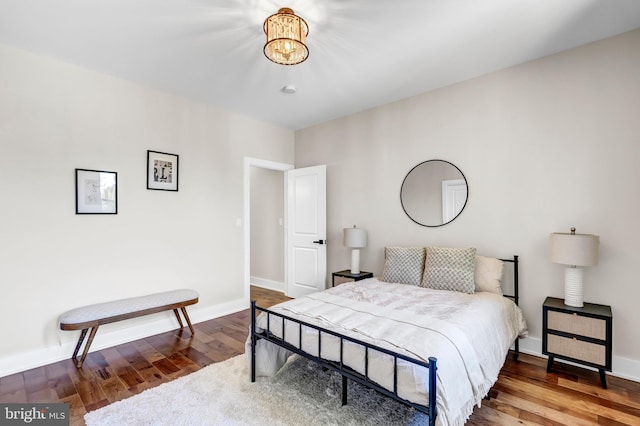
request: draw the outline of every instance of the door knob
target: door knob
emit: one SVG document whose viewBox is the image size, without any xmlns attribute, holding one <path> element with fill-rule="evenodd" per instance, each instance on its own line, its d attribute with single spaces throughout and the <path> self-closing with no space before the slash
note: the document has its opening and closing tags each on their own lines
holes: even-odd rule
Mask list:
<svg viewBox="0 0 640 426">
<path fill-rule="evenodd" d="M 326 244 L 326 240 L 319 239 L 321 240 L 313 241 L 313 243 L 314 243 L 322 245 L 322 244 Z"/>
</svg>

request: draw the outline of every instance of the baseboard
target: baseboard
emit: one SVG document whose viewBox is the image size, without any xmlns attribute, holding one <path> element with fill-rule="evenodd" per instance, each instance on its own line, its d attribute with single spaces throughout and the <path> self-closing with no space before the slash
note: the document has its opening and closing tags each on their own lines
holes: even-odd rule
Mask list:
<svg viewBox="0 0 640 426">
<path fill-rule="evenodd" d="M 608 373 L 614 376 L 638 382 L 640 382 L 640 361 L 621 357 L 613 355 L 612 360 L 612 372 Z M 520 352 L 544 358 L 548 357 L 542 354 L 542 340 L 539 338 L 524 338 L 526 339 L 521 339 L 519 344 Z M 557 361 L 589 369 L 596 371 L 596 369 L 567 361 L 561 360 Z"/>
<path fill-rule="evenodd" d="M 157 334 L 177 329 L 178 324 L 175 315 L 170 311 L 160 313 L 107 325 L 101 326 L 91 346 L 90 352 L 145 338 Z M 80 332 L 61 332 L 60 337 L 61 341 L 60 345 L 20 353 L 0 358 L 0 377 L 6 376 L 70 358 L 74 350 Z M 248 308 L 250 303 L 244 298 L 217 305 L 199 308 L 195 306 L 188 307 L 189 317 L 194 324 L 237 312 Z"/>
<path fill-rule="evenodd" d="M 255 286 L 284 293 L 285 289 L 285 285 L 284 282 L 280 282 L 272 280 L 251 276 L 250 279 L 250 283 Z"/>
</svg>

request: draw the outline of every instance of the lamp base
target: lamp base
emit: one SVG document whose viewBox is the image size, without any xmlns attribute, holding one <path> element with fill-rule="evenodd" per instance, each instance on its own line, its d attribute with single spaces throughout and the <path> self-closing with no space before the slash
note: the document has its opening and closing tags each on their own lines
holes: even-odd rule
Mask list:
<svg viewBox="0 0 640 426">
<path fill-rule="evenodd" d="M 351 268 L 350 272 L 353 274 L 359 274 L 360 272 L 359 266 L 360 256 L 360 250 L 358 249 L 352 249 L 351 256 Z"/>
<path fill-rule="evenodd" d="M 568 306 L 577 307 L 583 307 L 583 270 L 578 267 L 567 266 L 565 269 L 565 293 L 564 304 Z"/>
</svg>

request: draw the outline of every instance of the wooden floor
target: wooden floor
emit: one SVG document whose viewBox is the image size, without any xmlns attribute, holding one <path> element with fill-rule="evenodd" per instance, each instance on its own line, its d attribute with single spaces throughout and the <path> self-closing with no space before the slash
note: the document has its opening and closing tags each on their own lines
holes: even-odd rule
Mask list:
<svg viewBox="0 0 640 426">
<path fill-rule="evenodd" d="M 71 425 L 84 425 L 83 417 L 85 413 L 200 369 L 209 364 L 222 361 L 244 352 L 244 346 L 250 321 L 249 309 L 241 312 L 194 325 L 197 332 L 193 338 L 188 331 L 172 331 L 89 354 L 83 367 L 79 370 L 68 360 L 0 378 L 0 403 L 38 402 L 65 402 L 70 404 Z M 600 387 L 598 373 L 557 363 L 562 371 L 546 374 L 546 359 L 522 354 L 517 362 L 509 357 L 491 394 L 492 398 L 475 411 L 467 425 L 509 425 L 513 424 L 534 425 L 640 425 L 640 383 L 608 376 L 609 389 L 604 390 Z M 252 299 L 257 299 L 260 306 L 270 306 L 286 299 L 283 294 L 252 287 Z"/>
</svg>

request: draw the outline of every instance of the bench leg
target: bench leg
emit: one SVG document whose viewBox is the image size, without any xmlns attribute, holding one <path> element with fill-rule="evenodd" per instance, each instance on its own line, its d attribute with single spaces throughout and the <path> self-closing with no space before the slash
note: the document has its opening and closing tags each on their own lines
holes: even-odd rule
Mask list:
<svg viewBox="0 0 640 426">
<path fill-rule="evenodd" d="M 180 328 L 184 328 L 184 326 L 182 320 L 180 316 L 177 308 L 175 309 L 173 309 L 173 311 L 179 323 L 180 327 Z"/>
<path fill-rule="evenodd" d="M 192 336 L 195 334 L 194 329 L 191 322 L 186 310 L 186 307 L 182 307 L 181 310 L 185 319 L 186 320 L 192 335 Z"/>
<path fill-rule="evenodd" d="M 194 335 L 194 329 L 191 322 L 185 307 L 180 308 L 185 319 L 188 325 L 191 332 L 192 336 Z M 173 310 L 176 317 L 180 325 L 180 328 L 184 328 L 183 322 L 180 316 L 177 308 Z"/>
<path fill-rule="evenodd" d="M 83 341 L 87 333 L 88 329 L 83 329 L 81 332 L 81 333 L 74 351 L 72 356 L 72 360 L 75 360 Z"/>
<path fill-rule="evenodd" d="M 97 332 L 98 326 L 92 328 L 87 341 L 84 348 L 81 358 L 78 361 L 77 354 L 82 343 L 86 335 L 88 329 L 83 329 L 80 337 L 73 354 L 72 359 L 75 363 L 77 368 L 81 368 L 84 361 L 88 353 L 90 347 Z"/>
</svg>

